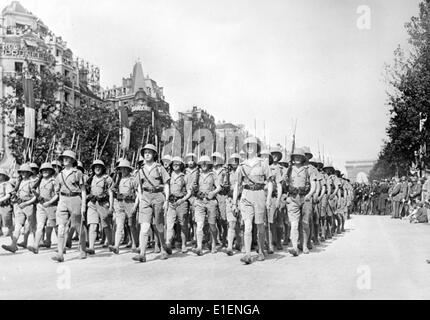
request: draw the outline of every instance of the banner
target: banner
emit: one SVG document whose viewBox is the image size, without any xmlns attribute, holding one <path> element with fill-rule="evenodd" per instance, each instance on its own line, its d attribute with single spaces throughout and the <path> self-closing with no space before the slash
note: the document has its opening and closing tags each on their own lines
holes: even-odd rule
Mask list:
<svg viewBox="0 0 430 320">
<path fill-rule="evenodd" d="M 122 131 L 121 148 L 125 150 L 129 149 L 130 143 L 130 128 L 128 116 L 127 109 L 121 105 L 119 107 L 120 124 L 121 124 Z"/>
<path fill-rule="evenodd" d="M 24 109 L 25 113 L 24 114 L 24 138 L 31 139 L 35 139 L 36 123 L 36 115 L 34 95 L 33 87 L 33 83 L 31 79 L 24 77 L 23 81 L 24 101 L 25 99 Z"/>
</svg>

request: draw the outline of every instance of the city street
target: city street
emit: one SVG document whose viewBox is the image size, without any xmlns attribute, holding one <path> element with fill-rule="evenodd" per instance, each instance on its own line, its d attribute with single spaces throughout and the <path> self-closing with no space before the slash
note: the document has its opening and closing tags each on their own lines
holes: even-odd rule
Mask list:
<svg viewBox="0 0 430 320">
<path fill-rule="evenodd" d="M 157 256 L 150 253 L 146 264 L 138 264 L 131 260 L 133 255 L 126 250 L 117 257 L 101 247 L 96 255 L 85 260 L 79 260 L 77 251 L 73 249 L 66 256 L 66 263 L 56 264 L 49 258 L 54 254 L 52 250 L 42 252 L 37 256 L 23 249 L 14 254 L 0 250 L 0 299 L 196 299 L 370 299 L 430 299 L 430 265 L 424 261 L 430 257 L 430 224 L 411 224 L 405 221 L 393 220 L 386 216 L 354 216 L 346 224 L 347 232 L 311 251 L 310 255 L 301 255 L 295 259 L 285 252 L 272 255 L 264 262 L 258 262 L 245 266 L 239 261 L 241 254 L 229 257 L 221 251 L 216 256 L 209 253 L 200 258 L 191 253 L 185 254 L 176 253 L 166 261 L 154 260 Z M 9 239 L 1 238 L 0 244 L 9 243 Z"/>
</svg>

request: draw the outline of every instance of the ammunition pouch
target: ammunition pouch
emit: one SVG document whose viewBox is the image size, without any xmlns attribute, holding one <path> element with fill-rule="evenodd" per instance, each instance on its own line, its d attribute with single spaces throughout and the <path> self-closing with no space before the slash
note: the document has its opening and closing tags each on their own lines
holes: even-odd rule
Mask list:
<svg viewBox="0 0 430 320">
<path fill-rule="evenodd" d="M 230 187 L 223 187 L 222 190 L 217 194 L 224 196 L 225 196 L 229 195 L 230 191 Z"/>
<path fill-rule="evenodd" d="M 200 200 L 210 200 L 208 199 L 208 195 L 207 193 L 199 192 L 196 194 L 196 198 Z"/>
<path fill-rule="evenodd" d="M 256 184 L 252 185 L 244 185 L 243 187 L 245 190 L 258 191 L 264 190 L 265 185 L 263 184 Z"/>
<path fill-rule="evenodd" d="M 135 197 L 133 196 L 124 195 L 118 194 L 116 198 L 117 201 L 131 203 L 131 202 L 135 202 Z"/>
<path fill-rule="evenodd" d="M 297 195 L 302 196 L 304 196 L 308 194 L 310 190 L 310 188 L 308 187 L 303 187 L 297 188 L 293 187 L 289 187 L 289 195 L 292 197 L 296 197 Z"/>
<path fill-rule="evenodd" d="M 182 197 L 184 196 L 179 196 L 169 195 L 168 201 L 171 203 L 174 203 L 180 199 L 184 198 Z"/>
<path fill-rule="evenodd" d="M 4 201 L 0 203 L 0 207 L 7 207 L 11 205 L 11 201 L 10 199 L 5 201 Z"/>
</svg>

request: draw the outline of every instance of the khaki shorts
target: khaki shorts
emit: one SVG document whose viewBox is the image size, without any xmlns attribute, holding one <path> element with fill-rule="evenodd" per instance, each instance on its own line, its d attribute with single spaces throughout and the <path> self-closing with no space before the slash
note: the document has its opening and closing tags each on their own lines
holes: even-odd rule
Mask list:
<svg viewBox="0 0 430 320">
<path fill-rule="evenodd" d="M 119 201 L 115 199 L 114 202 L 114 216 L 116 221 L 120 221 L 124 223 L 127 218 L 128 224 L 130 226 L 132 226 L 136 224 L 136 212 L 132 212 L 135 202 L 131 202 Z"/>
<path fill-rule="evenodd" d="M 56 225 L 56 213 L 57 207 L 55 206 L 51 206 L 47 208 L 43 207 L 43 205 L 39 203 L 38 203 L 36 207 L 36 216 L 37 224 L 38 228 L 42 228 L 46 225 L 48 227 L 55 227 Z"/>
<path fill-rule="evenodd" d="M 139 224 L 146 223 L 152 223 L 156 225 L 164 224 L 163 207 L 165 201 L 165 197 L 163 193 L 150 193 L 143 191 L 141 197 L 139 205 L 139 213 L 138 220 Z"/>
<path fill-rule="evenodd" d="M 243 190 L 242 196 L 240 201 L 241 211 L 242 216 L 243 220 L 251 220 L 255 218 L 255 224 L 264 224 L 266 219 L 266 195 L 264 190 L 255 191 L 249 190 Z"/>
<path fill-rule="evenodd" d="M 20 209 L 18 205 L 15 205 L 14 209 L 15 213 L 15 225 L 19 224 L 20 225 L 22 226 L 27 222 L 31 231 L 35 231 L 37 227 L 36 215 L 33 213 L 35 213 L 34 209 L 34 205 L 30 205 L 24 208 L 25 209 Z"/>
<path fill-rule="evenodd" d="M 223 220 L 227 220 L 226 207 L 226 201 L 228 197 L 227 195 L 217 195 L 216 197 L 217 199 L 219 212 L 220 214 L 220 218 Z"/>
<path fill-rule="evenodd" d="M 57 225 L 66 225 L 70 219 L 71 227 L 79 230 L 82 218 L 81 211 L 82 200 L 80 196 L 72 197 L 67 197 L 60 195 L 60 199 L 57 207 L 56 214 L 56 219 Z"/>
<path fill-rule="evenodd" d="M 13 212 L 13 208 L 10 204 L 9 206 L 1 207 L 0 208 L 0 218 L 2 223 L 2 227 L 5 228 L 12 228 L 13 226 L 13 218 L 12 220 Z"/>
<path fill-rule="evenodd" d="M 112 225 L 113 214 L 109 214 L 109 204 L 108 202 L 100 203 L 97 201 L 95 203 L 91 202 L 88 203 L 87 216 L 87 223 L 90 224 L 100 224 L 100 227 L 103 229 Z"/>
<path fill-rule="evenodd" d="M 166 222 L 169 229 L 169 227 L 173 227 L 177 219 L 180 224 L 180 225 L 184 225 L 187 221 L 188 217 L 188 213 L 189 203 L 186 201 L 180 205 L 176 207 L 174 207 L 170 202 L 166 218 Z"/>
<path fill-rule="evenodd" d="M 198 224 L 198 222 L 204 223 L 206 216 L 208 220 L 209 225 L 210 224 L 216 224 L 217 210 L 217 200 L 213 199 L 214 200 L 203 200 L 197 199 L 195 202 L 195 220 Z"/>
</svg>

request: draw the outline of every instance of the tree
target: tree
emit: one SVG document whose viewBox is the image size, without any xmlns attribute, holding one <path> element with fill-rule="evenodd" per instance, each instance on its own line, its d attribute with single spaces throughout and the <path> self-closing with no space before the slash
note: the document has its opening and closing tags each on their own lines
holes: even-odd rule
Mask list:
<svg viewBox="0 0 430 320">
<path fill-rule="evenodd" d="M 418 17 L 413 17 L 405 26 L 409 37 L 410 50 L 407 55 L 402 48 L 398 47 L 394 53 L 394 63 L 386 67 L 386 81 L 391 89 L 387 92 L 390 117 L 389 125 L 386 130 L 388 137 L 384 144 L 376 164 L 372 172 L 373 177 L 385 178 L 395 174 L 406 175 L 412 163 L 416 161 L 415 152 L 419 151 L 421 145 L 425 145 L 430 137 L 430 121 L 425 122 L 421 132 L 419 127 L 420 119 L 430 116 L 430 0 L 426 0 L 420 3 Z M 429 161 L 429 155 L 423 154 L 424 164 Z"/>
<path fill-rule="evenodd" d="M 94 100 L 88 105 L 79 105 L 71 106 L 58 104 L 54 94 L 60 89 L 61 83 L 64 79 L 61 74 L 53 74 L 53 64 L 38 71 L 35 65 L 29 62 L 28 71 L 33 82 L 35 99 L 36 103 L 35 107 L 38 118 L 36 129 L 36 140 L 34 146 L 33 160 L 39 164 L 45 162 L 47 153 L 52 140 L 55 134 L 58 151 L 70 148 L 74 131 L 77 139 L 79 134 L 79 153 L 82 161 L 86 167 L 91 166 L 98 133 L 100 135 L 99 152 L 109 132 L 109 138 L 101 158 L 108 165 L 112 160 L 114 156 L 119 137 L 119 119 L 116 111 L 102 105 L 101 101 Z M 6 85 L 15 91 L 1 100 L 4 112 L 4 116 L 15 120 L 9 123 L 11 129 L 7 136 L 9 147 L 18 164 L 23 162 L 23 153 L 25 148 L 23 135 L 24 131 L 24 121 L 22 76 L 3 78 Z"/>
</svg>

